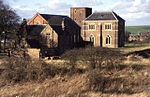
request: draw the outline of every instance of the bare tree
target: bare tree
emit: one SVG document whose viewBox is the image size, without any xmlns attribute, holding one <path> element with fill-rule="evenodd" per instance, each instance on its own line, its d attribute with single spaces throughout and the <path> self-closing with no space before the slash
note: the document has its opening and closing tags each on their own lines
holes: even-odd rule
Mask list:
<svg viewBox="0 0 150 97">
<path fill-rule="evenodd" d="M 18 28 L 19 22 L 19 20 L 20 18 L 12 8 L 5 4 L 4 4 L 2 0 L 0 0 L 0 42 L 2 38 L 1 36 L 2 32 L 6 34 L 7 34 L 7 38 L 11 38 L 15 36 L 15 34 L 14 34 Z M 0 47 L 1 49 L 1 45 L 0 43 Z"/>
</svg>

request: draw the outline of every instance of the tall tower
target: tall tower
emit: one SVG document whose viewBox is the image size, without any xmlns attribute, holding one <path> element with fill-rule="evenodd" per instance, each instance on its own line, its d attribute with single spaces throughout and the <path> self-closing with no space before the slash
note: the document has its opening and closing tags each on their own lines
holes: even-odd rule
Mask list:
<svg viewBox="0 0 150 97">
<path fill-rule="evenodd" d="M 82 29 L 82 21 L 90 15 L 92 14 L 92 8 L 84 7 L 73 7 L 75 8 L 70 8 L 70 16 L 72 20 L 74 20 Z"/>
</svg>

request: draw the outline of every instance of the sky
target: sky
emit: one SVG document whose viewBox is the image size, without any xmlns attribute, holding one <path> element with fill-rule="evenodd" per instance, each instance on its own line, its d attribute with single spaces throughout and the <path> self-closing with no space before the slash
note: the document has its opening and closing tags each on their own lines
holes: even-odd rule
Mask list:
<svg viewBox="0 0 150 97">
<path fill-rule="evenodd" d="M 126 23 L 126 26 L 130 26 L 145 25 L 150 25 L 150 0 L 3 0 L 6 4 L 10 5 L 11 8 L 16 11 L 17 14 L 22 18 L 31 19 L 37 12 L 43 14 L 50 14 L 65 15 L 70 16 L 70 7 L 91 7 L 93 10 L 93 12 L 109 11 L 113 11 L 115 12 L 124 19 L 125 19 Z"/>
</svg>

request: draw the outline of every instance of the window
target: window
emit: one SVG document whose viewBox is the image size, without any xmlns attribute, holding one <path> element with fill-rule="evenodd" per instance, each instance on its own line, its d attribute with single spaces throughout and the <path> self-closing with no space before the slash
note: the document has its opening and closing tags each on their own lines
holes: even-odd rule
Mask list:
<svg viewBox="0 0 150 97">
<path fill-rule="evenodd" d="M 111 39 L 110 35 L 107 35 L 106 38 L 106 44 L 109 45 L 110 45 L 111 41 Z"/>
<path fill-rule="evenodd" d="M 108 23 L 109 24 L 105 24 L 105 30 L 111 30 L 112 28 L 112 24 Z"/>
<path fill-rule="evenodd" d="M 76 13 L 76 9 L 75 8 L 74 13 Z"/>
<path fill-rule="evenodd" d="M 84 26 L 84 30 L 87 30 L 86 27 L 87 26 Z"/>
<path fill-rule="evenodd" d="M 82 12 L 78 15 L 81 16 L 82 16 Z"/>
<path fill-rule="evenodd" d="M 94 35 L 91 35 L 90 37 L 90 41 L 93 45 L 94 43 L 94 39 L 95 41 Z"/>
<path fill-rule="evenodd" d="M 76 35 L 74 35 L 74 43 L 76 43 Z"/>
<path fill-rule="evenodd" d="M 84 30 L 84 40 L 86 40 L 86 32 Z"/>
<path fill-rule="evenodd" d="M 50 34 L 46 34 L 46 39 L 49 40 L 50 38 Z"/>
<path fill-rule="evenodd" d="M 88 30 L 88 28 L 87 23 L 84 22 L 83 26 L 85 27 L 82 29 L 87 30 Z"/>
<path fill-rule="evenodd" d="M 39 24 L 39 22 L 35 23 L 38 24 Z"/>
<path fill-rule="evenodd" d="M 96 28 L 95 29 L 95 24 L 90 24 L 89 26 L 89 30 L 95 30 Z"/>
</svg>

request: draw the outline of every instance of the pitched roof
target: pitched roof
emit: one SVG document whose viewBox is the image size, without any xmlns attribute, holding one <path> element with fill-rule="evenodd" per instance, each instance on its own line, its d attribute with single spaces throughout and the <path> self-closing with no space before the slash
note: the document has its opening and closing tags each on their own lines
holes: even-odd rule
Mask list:
<svg viewBox="0 0 150 97">
<path fill-rule="evenodd" d="M 90 7 L 71 7 L 71 8 L 75 9 L 73 8 L 78 9 L 84 9 L 82 8 L 89 9 L 93 9 Z"/>
<path fill-rule="evenodd" d="M 37 36 L 35 35 L 40 35 L 40 34 L 42 31 L 46 26 L 47 25 L 27 25 L 27 31 L 28 35 Z"/>
<path fill-rule="evenodd" d="M 68 22 L 74 26 L 77 27 L 79 27 L 70 17 L 62 15 L 58 15 L 44 14 L 39 14 L 47 21 L 49 21 L 47 22 L 51 25 L 61 25 L 63 20 L 67 21 Z"/>
<path fill-rule="evenodd" d="M 85 19 L 85 21 L 88 20 L 124 20 L 114 12 L 96 12 L 90 15 L 90 16 Z"/>
<path fill-rule="evenodd" d="M 57 25 L 50 25 L 52 28 L 58 35 L 62 33 L 63 32 L 62 27 L 63 26 Z"/>
<path fill-rule="evenodd" d="M 69 18 L 66 16 L 61 15 L 57 15 L 45 14 L 40 14 L 45 20 L 49 22 L 49 24 L 61 24 L 64 17 L 65 18 Z"/>
</svg>

